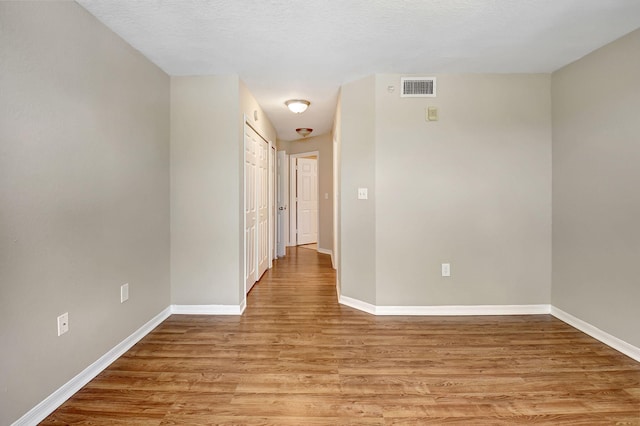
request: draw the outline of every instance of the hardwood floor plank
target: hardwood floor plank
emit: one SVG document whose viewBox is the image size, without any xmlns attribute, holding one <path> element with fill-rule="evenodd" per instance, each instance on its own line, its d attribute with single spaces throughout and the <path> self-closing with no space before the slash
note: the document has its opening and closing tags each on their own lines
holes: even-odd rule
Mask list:
<svg viewBox="0 0 640 426">
<path fill-rule="evenodd" d="M 41 424 L 118 425 L 357 425 L 512 425 L 516 424 L 573 425 L 640 425 L 640 364 L 549 315 L 450 317 L 376 317 L 336 303 L 335 276 L 329 257 L 311 250 L 294 248 L 269 271 L 250 293 L 246 312 L 242 316 L 172 315 L 52 414 Z"/>
</svg>

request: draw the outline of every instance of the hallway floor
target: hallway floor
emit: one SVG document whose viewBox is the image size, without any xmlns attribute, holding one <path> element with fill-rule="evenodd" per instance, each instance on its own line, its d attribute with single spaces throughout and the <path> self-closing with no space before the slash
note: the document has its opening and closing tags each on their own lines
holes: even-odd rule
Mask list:
<svg viewBox="0 0 640 426">
<path fill-rule="evenodd" d="M 45 420 L 42 424 L 141 425 L 185 425 L 228 424 L 292 425 L 413 424 L 511 425 L 524 423 L 580 425 L 623 424 L 640 425 L 640 364 L 548 315 L 472 317 L 375 317 L 336 303 L 335 274 L 329 257 L 304 248 L 290 248 L 286 257 L 278 260 L 249 294 L 247 311 L 241 316 L 171 316 Z"/>
</svg>

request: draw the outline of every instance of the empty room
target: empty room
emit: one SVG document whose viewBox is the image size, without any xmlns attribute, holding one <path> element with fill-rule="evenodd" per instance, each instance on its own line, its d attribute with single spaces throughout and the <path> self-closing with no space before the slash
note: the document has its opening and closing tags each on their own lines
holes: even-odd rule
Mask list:
<svg viewBox="0 0 640 426">
<path fill-rule="evenodd" d="M 442 424 L 479 425 L 640 425 L 640 0 L 357 0 L 353 1 L 239 0 L 55 0 L 51 1 L 0 1 L 0 425 L 261 425 Z"/>
</svg>

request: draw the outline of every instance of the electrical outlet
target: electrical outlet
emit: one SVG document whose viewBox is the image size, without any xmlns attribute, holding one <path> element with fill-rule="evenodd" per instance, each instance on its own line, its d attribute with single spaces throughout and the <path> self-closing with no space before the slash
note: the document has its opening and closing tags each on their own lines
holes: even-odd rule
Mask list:
<svg viewBox="0 0 640 426">
<path fill-rule="evenodd" d="M 65 333 L 68 332 L 69 328 L 69 316 L 68 312 L 65 313 L 57 317 L 57 322 L 58 336 L 60 336 Z"/>
<path fill-rule="evenodd" d="M 129 296 L 129 285 L 130 284 L 126 283 L 122 285 L 120 289 L 120 295 L 121 303 L 123 303 L 128 300 Z"/>
<path fill-rule="evenodd" d="M 451 275 L 451 270 L 450 263 L 442 263 L 441 266 L 441 275 L 444 277 L 450 277 Z"/>
</svg>

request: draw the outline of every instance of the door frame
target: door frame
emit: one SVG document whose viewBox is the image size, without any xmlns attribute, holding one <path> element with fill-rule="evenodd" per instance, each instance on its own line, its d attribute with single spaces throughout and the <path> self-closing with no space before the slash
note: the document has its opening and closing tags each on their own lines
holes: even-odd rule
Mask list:
<svg viewBox="0 0 640 426">
<path fill-rule="evenodd" d="M 269 191 L 269 202 L 268 206 L 269 224 L 269 264 L 268 269 L 273 268 L 273 260 L 277 258 L 276 226 L 277 222 L 276 197 L 276 171 L 277 153 L 276 146 L 269 143 L 268 167 Z"/>
<path fill-rule="evenodd" d="M 276 258 L 284 257 L 286 254 L 286 247 L 289 246 L 289 214 L 288 210 L 289 196 L 289 155 L 282 149 L 277 152 L 277 173 L 276 188 L 277 194 L 275 207 L 277 216 L 276 223 Z"/>
<path fill-rule="evenodd" d="M 319 188 L 320 184 L 320 169 L 321 159 L 319 151 L 312 151 L 303 153 L 291 154 L 289 156 L 289 232 L 289 238 L 286 246 L 297 246 L 297 204 L 296 200 L 297 188 L 296 182 L 297 178 L 296 162 L 297 158 L 316 157 L 317 161 L 317 184 L 318 188 L 317 193 L 317 200 L 318 210 L 316 228 L 318 232 L 318 248 L 319 246 L 320 224 L 320 192 Z M 296 175 L 296 179 L 292 178 Z"/>
</svg>

